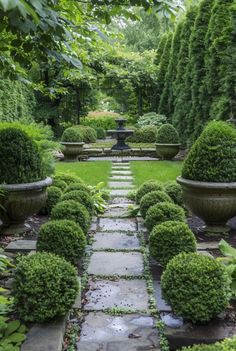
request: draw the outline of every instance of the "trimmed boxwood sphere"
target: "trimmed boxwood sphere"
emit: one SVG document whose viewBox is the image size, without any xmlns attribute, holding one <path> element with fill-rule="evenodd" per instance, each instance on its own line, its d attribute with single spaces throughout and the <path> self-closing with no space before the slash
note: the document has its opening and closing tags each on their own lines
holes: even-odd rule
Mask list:
<svg viewBox="0 0 236 351">
<path fill-rule="evenodd" d="M 185 220 L 185 214 L 183 209 L 179 206 L 169 202 L 161 202 L 149 208 L 146 214 L 145 224 L 150 231 L 152 230 L 154 226 L 166 221 L 180 221 L 184 222 Z"/>
<path fill-rule="evenodd" d="M 44 214 L 50 214 L 52 210 L 52 209 L 60 200 L 62 195 L 62 191 L 58 187 L 54 186 L 49 186 L 47 190 L 47 198 L 46 203 L 44 207 L 41 211 Z"/>
<path fill-rule="evenodd" d="M 73 191 L 83 191 L 88 193 L 89 194 L 90 194 L 90 190 L 86 184 L 80 182 L 76 182 L 71 184 L 67 187 L 66 192 L 67 193 Z"/>
<path fill-rule="evenodd" d="M 86 243 L 86 238 L 84 233 L 78 224 L 72 221 L 68 220 L 54 220 L 42 225 L 40 229 L 37 244 L 37 251 L 44 251 L 53 253 L 63 257 L 67 260 L 74 264 L 76 264 L 83 255 L 85 249 Z"/>
<path fill-rule="evenodd" d="M 74 200 L 84 205 L 90 214 L 91 215 L 93 215 L 94 211 L 94 203 L 90 195 L 86 192 L 82 190 L 75 190 L 73 191 L 67 192 L 62 196 L 61 201 L 70 200 Z"/>
<path fill-rule="evenodd" d="M 0 183 L 13 184 L 29 183 L 39 181 L 46 177 L 45 168 L 44 170 L 41 154 L 37 145 L 25 132 L 19 129 L 10 127 L 5 129 L 0 130 Z"/>
<path fill-rule="evenodd" d="M 150 235 L 149 246 L 150 250 L 150 254 L 154 257 L 157 262 L 164 266 L 175 256 L 182 252 L 196 252 L 196 240 L 194 235 L 186 223 L 175 221 L 168 221 L 154 227 Z"/>
<path fill-rule="evenodd" d="M 172 308 L 175 314 L 195 323 L 203 323 L 208 322 L 219 314 L 224 311 L 228 304 L 230 296 L 229 280 L 226 274 L 225 269 L 221 263 L 209 257 L 195 253 L 181 253 L 169 261 L 161 279 L 161 285 L 164 299 Z"/>
<path fill-rule="evenodd" d="M 172 202 L 171 198 L 163 191 L 152 191 L 143 196 L 140 202 L 140 212 L 142 217 L 145 218 L 147 212 L 150 207 L 160 202 Z"/>
<path fill-rule="evenodd" d="M 42 322 L 50 320 L 56 317 L 64 315 L 69 311 L 73 304 L 78 293 L 79 289 L 76 269 L 67 261 L 63 258 L 50 253 L 42 252 L 34 255 L 22 257 L 16 267 L 14 274 L 13 294 L 15 302 L 16 310 L 22 320 L 29 322 Z"/>
<path fill-rule="evenodd" d="M 97 135 L 97 139 L 105 139 L 106 137 L 106 133 L 105 129 L 102 128 L 102 127 L 99 127 L 95 128 Z"/>
<path fill-rule="evenodd" d="M 83 137 L 83 141 L 88 144 L 91 143 L 95 143 L 97 138 L 97 134 L 95 129 L 91 127 L 87 126 L 80 125 L 76 127 L 81 133 Z"/>
<path fill-rule="evenodd" d="M 165 191 L 173 201 L 176 204 L 180 206 L 183 206 L 183 193 L 182 188 L 179 184 L 174 181 L 170 181 L 164 184 L 164 189 Z"/>
<path fill-rule="evenodd" d="M 85 207 L 85 206 L 73 200 L 69 200 L 65 201 L 62 201 L 57 204 L 52 210 L 51 217 L 53 220 L 61 220 L 66 219 L 71 220 L 79 224 L 82 229 L 86 234 L 87 232 L 91 221 L 89 213 Z"/>
<path fill-rule="evenodd" d="M 223 341 L 212 344 L 208 344 L 194 345 L 190 347 L 185 347 L 180 350 L 183 351 L 235 351 L 236 349 L 236 337 L 234 337 L 230 339 L 224 339 Z"/>
<path fill-rule="evenodd" d="M 152 191 L 158 191 L 163 190 L 163 185 L 159 182 L 155 180 L 149 180 L 141 185 L 138 189 L 136 195 L 136 202 L 139 204 L 143 196 Z"/>
<path fill-rule="evenodd" d="M 63 192 L 66 190 L 67 186 L 66 182 L 62 180 L 55 178 L 53 178 L 53 186 L 54 186 L 61 189 L 62 193 Z"/>
<path fill-rule="evenodd" d="M 70 185 L 74 183 L 82 183 L 82 180 L 78 177 L 74 175 L 64 173 L 62 174 L 56 174 L 53 178 L 53 182 L 59 180 L 64 182 L 68 185 Z"/>
<path fill-rule="evenodd" d="M 179 135 L 177 131 L 174 127 L 174 126 L 168 123 L 166 124 L 164 124 L 158 129 L 156 141 L 157 143 L 166 144 L 179 144 Z"/>
<path fill-rule="evenodd" d="M 65 129 L 64 133 L 63 131 L 62 140 L 64 142 L 82 142 L 83 140 L 83 134 L 81 130 L 76 127 L 68 127 L 70 128 Z"/>
<path fill-rule="evenodd" d="M 208 182 L 236 182 L 236 132 L 235 128 L 225 122 L 219 121 L 214 121 L 209 123 L 192 147 L 184 162 L 182 170 L 182 177 L 190 180 Z"/>
</svg>

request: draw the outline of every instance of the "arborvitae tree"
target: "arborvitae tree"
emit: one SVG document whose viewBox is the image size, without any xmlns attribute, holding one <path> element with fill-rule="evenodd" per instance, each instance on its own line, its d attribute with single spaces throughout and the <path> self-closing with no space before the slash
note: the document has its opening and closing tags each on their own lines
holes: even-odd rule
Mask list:
<svg viewBox="0 0 236 351">
<path fill-rule="evenodd" d="M 171 46 L 170 59 L 168 66 L 167 72 L 165 77 L 164 88 L 161 97 L 159 106 L 159 110 L 158 112 L 165 115 L 169 117 L 172 115 L 174 108 L 173 84 L 174 80 L 175 81 L 177 70 L 177 63 L 180 47 L 180 38 L 184 22 L 183 21 L 179 21 L 176 27 L 176 29 L 173 35 L 173 38 Z"/>
<path fill-rule="evenodd" d="M 156 59 L 155 57 L 154 63 L 158 66 L 160 65 L 162 56 L 163 55 L 163 51 L 164 51 L 168 35 L 169 34 L 165 33 L 161 36 L 159 43 L 156 54 Z"/>
<path fill-rule="evenodd" d="M 168 32 L 167 35 L 165 46 L 163 52 L 160 63 L 158 67 L 158 71 L 157 78 L 158 86 L 156 94 L 157 102 L 157 106 L 159 106 L 160 98 L 161 95 L 163 91 L 165 82 L 165 78 L 168 67 L 169 62 L 170 58 L 171 44 L 173 36 L 173 32 Z"/>
<path fill-rule="evenodd" d="M 186 131 L 186 127 L 188 123 L 189 112 L 191 108 L 191 71 L 188 64 L 189 62 L 189 41 L 190 37 L 194 24 L 197 12 L 197 7 L 194 6 L 190 8 L 186 15 L 186 18 L 182 29 L 181 36 L 181 41 L 179 54 L 177 68 L 177 73 L 176 78 L 174 84 L 175 105 L 173 117 L 173 123 L 177 129 L 180 134 L 182 143 L 185 143 L 188 136 Z"/>
<path fill-rule="evenodd" d="M 191 32 L 189 51 L 190 58 L 189 59 L 189 64 L 191 68 L 192 75 L 191 94 L 191 99 L 192 103 L 188 121 L 187 130 L 188 136 L 194 135 L 199 135 L 202 128 L 202 121 L 204 114 L 200 90 L 204 79 L 205 73 L 205 64 L 204 60 L 205 52 L 205 39 L 210 18 L 212 6 L 213 6 L 214 0 L 203 0 L 200 4 L 192 33 Z"/>
</svg>

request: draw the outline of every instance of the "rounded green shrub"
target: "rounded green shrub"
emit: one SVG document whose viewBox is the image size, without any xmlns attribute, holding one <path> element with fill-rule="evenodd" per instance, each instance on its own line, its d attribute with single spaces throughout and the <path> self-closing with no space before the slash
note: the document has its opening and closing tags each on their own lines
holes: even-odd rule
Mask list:
<svg viewBox="0 0 236 351">
<path fill-rule="evenodd" d="M 58 187 L 54 186 L 49 186 L 47 190 L 47 198 L 46 203 L 44 207 L 41 211 L 44 214 L 50 214 L 52 210 L 52 209 L 60 200 L 62 195 L 62 191 Z"/>
<path fill-rule="evenodd" d="M 66 190 L 67 186 L 66 182 L 62 180 L 55 178 L 53 178 L 53 186 L 54 186 L 61 189 L 62 193 L 63 192 Z"/>
<path fill-rule="evenodd" d="M 179 142 L 179 136 L 177 131 L 174 127 L 174 126 L 168 123 L 166 124 L 164 124 L 158 129 L 157 134 L 156 141 L 157 143 L 170 144 L 178 144 Z"/>
<path fill-rule="evenodd" d="M 73 191 L 83 191 L 89 194 L 90 194 L 90 190 L 86 184 L 78 182 L 77 184 L 76 182 L 71 184 L 67 187 L 67 188 L 65 192 L 67 193 Z"/>
<path fill-rule="evenodd" d="M 222 340 L 223 341 L 212 344 L 207 344 L 195 345 L 188 347 L 184 347 L 180 350 L 183 351 L 235 351 L 236 349 L 236 337 L 232 337 L 234 338 Z"/>
<path fill-rule="evenodd" d="M 183 165 L 182 173 L 182 177 L 190 180 L 208 182 L 236 182 L 236 131 L 234 127 L 225 122 L 219 121 L 214 121 L 209 123 L 195 143 L 193 145 Z"/>
<path fill-rule="evenodd" d="M 82 190 L 75 190 L 73 191 L 67 192 L 62 196 L 61 201 L 70 200 L 74 200 L 84 205 L 90 214 L 91 215 L 93 215 L 94 211 L 94 203 L 90 195 L 86 192 Z"/>
<path fill-rule="evenodd" d="M 66 201 L 62 201 L 58 203 L 57 204 L 52 210 L 51 214 L 51 218 L 54 220 L 61 220 L 65 219 L 74 221 L 74 222 L 78 223 L 86 234 L 89 227 L 91 221 L 89 213 L 85 207 L 85 206 L 73 200 L 68 200 Z"/>
<path fill-rule="evenodd" d="M 184 222 L 185 220 L 185 213 L 183 209 L 179 206 L 169 202 L 161 202 L 149 208 L 146 214 L 145 223 L 150 232 L 154 227 L 154 226 L 167 221 L 180 221 Z"/>
<path fill-rule="evenodd" d="M 156 141 L 157 133 L 157 128 L 154 126 L 144 126 L 146 127 L 137 128 L 134 130 L 134 134 L 130 137 L 128 139 L 129 142 L 138 143 L 153 143 Z"/>
<path fill-rule="evenodd" d="M 66 185 L 70 185 L 76 183 L 82 183 L 82 180 L 78 177 L 74 175 L 64 173 L 60 174 L 60 173 L 53 176 L 53 182 L 60 181 L 62 181 L 66 183 Z"/>
<path fill-rule="evenodd" d="M 42 322 L 50 320 L 56 317 L 64 315 L 69 311 L 73 304 L 78 293 L 79 289 L 76 269 L 68 262 L 63 258 L 50 253 L 36 253 L 35 255 L 25 256 L 20 259 L 16 267 L 14 274 L 13 294 L 15 302 L 16 310 L 22 320 L 29 322 Z"/>
<path fill-rule="evenodd" d="M 8 128 L 0 130 L 0 183 L 15 184 L 27 183 L 39 181 L 46 177 L 45 171 L 42 160 L 41 154 L 37 145 L 25 132 L 19 129 L 10 127 Z"/>
<path fill-rule="evenodd" d="M 175 221 L 167 221 L 155 226 L 152 231 L 150 235 L 149 246 L 151 255 L 154 257 L 157 262 L 164 266 L 175 256 L 182 252 L 186 252 L 187 253 L 192 252 L 196 252 L 196 239 L 194 235 L 186 223 Z"/>
<path fill-rule="evenodd" d="M 140 212 L 142 217 L 145 218 L 147 212 L 150 207 L 160 202 L 172 202 L 171 198 L 163 191 L 151 191 L 142 197 L 140 203 Z"/>
<path fill-rule="evenodd" d="M 209 321 L 223 311 L 227 307 L 230 295 L 229 281 L 224 268 L 221 263 L 209 257 L 195 253 L 181 253 L 169 261 L 161 279 L 161 285 L 164 299 L 172 308 L 175 314 L 195 323 L 204 323 Z"/>
<path fill-rule="evenodd" d="M 170 181 L 164 184 L 164 189 L 166 193 L 167 193 L 174 203 L 180 206 L 183 206 L 183 193 L 182 188 L 179 184 L 174 181 Z"/>
<path fill-rule="evenodd" d="M 140 116 L 137 123 L 140 127 L 149 125 L 158 127 L 158 128 L 165 123 L 166 123 L 167 117 L 164 115 L 158 114 L 154 112 L 150 112 L 145 114 L 141 116 Z"/>
<path fill-rule="evenodd" d="M 83 140 L 83 133 L 76 127 L 70 127 L 66 129 L 65 130 L 62 135 L 62 141 L 65 142 L 82 142 Z"/>
<path fill-rule="evenodd" d="M 72 221 L 68 220 L 54 220 L 42 225 L 40 229 L 37 244 L 37 251 L 44 251 L 53 253 L 63 257 L 68 261 L 74 264 L 78 263 L 78 261 L 83 255 L 85 249 L 86 243 L 86 238 L 84 233 L 78 224 Z"/>
<path fill-rule="evenodd" d="M 79 131 L 80 130 L 83 137 L 83 141 L 88 144 L 91 143 L 95 143 L 97 138 L 97 134 L 95 129 L 91 127 L 87 126 L 80 125 L 76 127 Z"/>
<path fill-rule="evenodd" d="M 141 185 L 138 189 L 136 195 L 136 202 L 139 204 L 143 196 L 152 191 L 162 191 L 163 189 L 163 185 L 159 182 L 155 180 L 149 180 Z"/>
<path fill-rule="evenodd" d="M 106 137 L 106 133 L 105 129 L 102 128 L 102 127 L 99 127 L 95 128 L 97 135 L 97 139 L 105 139 Z"/>
</svg>

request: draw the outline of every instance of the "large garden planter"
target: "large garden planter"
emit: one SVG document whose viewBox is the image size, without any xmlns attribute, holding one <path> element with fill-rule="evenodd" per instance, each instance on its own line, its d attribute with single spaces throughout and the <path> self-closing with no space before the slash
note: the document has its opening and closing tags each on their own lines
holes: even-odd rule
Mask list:
<svg viewBox="0 0 236 351">
<path fill-rule="evenodd" d="M 170 160 L 174 158 L 179 152 L 180 148 L 180 144 L 168 144 L 156 143 L 156 149 L 158 156 L 165 160 Z"/>
<path fill-rule="evenodd" d="M 178 176 L 177 181 L 182 187 L 183 191 L 184 202 L 188 208 L 194 214 L 204 220 L 206 226 L 206 230 L 209 234 L 226 232 L 230 229 L 226 225 L 227 221 L 236 215 L 236 182 L 230 183 L 223 183 L 205 182 L 189 180 Z"/>
<path fill-rule="evenodd" d="M 45 204 L 47 197 L 47 186 L 52 185 L 52 179 L 48 177 L 41 181 L 31 183 L 19 184 L 5 184 L 1 185 L 1 189 L 4 191 L 4 195 L 0 199 L 0 217 L 3 223 L 3 232 L 11 234 L 16 234 L 22 232 L 26 230 L 24 223 L 27 218 L 32 215 L 39 212 L 39 211 Z"/>
<path fill-rule="evenodd" d="M 65 159 L 64 160 L 68 162 L 75 162 L 78 160 L 78 156 L 82 153 L 84 143 L 82 142 L 61 142 L 61 146 L 62 144 L 64 146 L 64 150 L 63 153 L 65 157 Z"/>
</svg>

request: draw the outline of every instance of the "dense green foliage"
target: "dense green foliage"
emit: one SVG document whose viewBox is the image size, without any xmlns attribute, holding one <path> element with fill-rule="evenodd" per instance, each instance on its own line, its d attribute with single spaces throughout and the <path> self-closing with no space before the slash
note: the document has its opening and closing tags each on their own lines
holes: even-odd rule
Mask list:
<svg viewBox="0 0 236 351">
<path fill-rule="evenodd" d="M 67 187 L 67 183 L 64 181 L 54 177 L 53 180 L 53 186 L 58 188 L 61 189 L 62 193 L 63 192 L 65 191 Z"/>
<path fill-rule="evenodd" d="M 58 181 L 62 181 L 66 183 L 68 185 L 66 186 L 76 183 L 82 183 L 81 179 L 75 175 L 74 175 L 67 173 L 57 173 L 57 174 L 53 176 L 53 182 L 56 181 L 54 182 Z"/>
<path fill-rule="evenodd" d="M 0 129 L 0 183 L 14 184 L 34 182 L 41 180 L 45 177 L 45 170 L 43 166 L 42 159 L 39 149 L 37 145 L 26 133 L 19 129 L 10 127 L 5 129 Z"/>
<path fill-rule="evenodd" d="M 157 143 L 170 144 L 178 144 L 179 142 L 179 136 L 177 131 L 172 125 L 167 123 L 168 124 L 163 124 L 158 130 L 156 140 Z"/>
<path fill-rule="evenodd" d="M 163 191 L 151 191 L 142 197 L 140 203 L 140 212 L 142 217 L 145 218 L 148 210 L 151 206 L 155 205 L 160 202 L 172 202 L 171 198 Z"/>
<path fill-rule="evenodd" d="M 75 190 L 67 192 L 62 196 L 61 201 L 70 200 L 74 200 L 84 205 L 90 214 L 92 216 L 94 213 L 94 203 L 91 197 L 88 193 L 82 190 Z"/>
<path fill-rule="evenodd" d="M 143 115 L 138 119 L 137 123 L 139 127 L 143 127 L 149 125 L 159 127 L 163 124 L 166 123 L 166 119 L 167 119 L 165 115 L 158 114 L 154 112 L 150 112 Z"/>
<path fill-rule="evenodd" d="M 163 187 L 161 183 L 155 180 L 152 179 L 142 184 L 138 189 L 136 195 L 136 199 L 137 203 L 141 203 L 140 202 L 143 196 L 152 191 L 156 191 L 163 190 Z"/>
<path fill-rule="evenodd" d="M 183 206 L 183 194 L 182 187 L 174 181 L 170 181 L 164 184 L 164 189 L 166 193 L 167 193 L 174 203 L 180 206 Z"/>
<path fill-rule="evenodd" d="M 68 200 L 57 203 L 57 204 L 52 210 L 51 214 L 51 218 L 54 220 L 61 220 L 65 219 L 73 221 L 79 224 L 82 229 L 83 229 L 84 233 L 87 233 L 90 223 L 91 222 L 89 213 L 85 207 L 85 206 L 73 200 Z"/>
<path fill-rule="evenodd" d="M 236 182 L 236 131 L 230 124 L 220 121 L 213 121 L 207 126 L 201 135 L 192 147 L 184 163 L 182 171 L 182 176 L 185 178 L 197 181 L 214 182 Z"/>
<path fill-rule="evenodd" d="M 73 305 L 78 292 L 77 270 L 68 262 L 64 259 L 53 254 L 47 253 L 36 253 L 35 255 L 25 256 L 22 257 L 17 265 L 14 275 L 14 279 L 13 292 L 17 311 L 21 319 L 30 322 L 43 322 L 51 319 L 55 317 L 65 315 Z"/>
<path fill-rule="evenodd" d="M 219 342 L 212 344 L 208 344 L 194 345 L 190 347 L 185 347 L 180 350 L 183 351 L 235 351 L 236 349 L 236 338 L 234 337 L 231 339 L 226 339 L 220 342 Z"/>
<path fill-rule="evenodd" d="M 95 129 L 91 127 L 87 126 L 80 126 L 82 125 L 75 127 L 82 132 L 81 133 L 83 136 L 83 141 L 86 143 L 95 143 L 97 138 L 97 134 Z"/>
<path fill-rule="evenodd" d="M 66 193 L 68 193 L 72 191 L 82 191 L 87 193 L 90 194 L 90 191 L 87 185 L 81 182 L 75 182 L 69 185 L 68 186 L 66 190 Z"/>
<path fill-rule="evenodd" d="M 104 130 L 115 129 L 116 129 L 116 123 L 114 117 L 110 116 L 102 115 L 104 116 L 94 117 L 90 117 L 84 118 L 81 122 L 82 125 L 89 126 L 95 129 L 98 128 L 103 128 Z"/>
<path fill-rule="evenodd" d="M 86 238 L 84 233 L 78 224 L 72 221 L 66 220 L 57 220 L 55 221 L 50 221 L 47 223 L 42 225 L 40 229 L 38 238 L 37 243 L 37 251 L 41 251 L 50 252 L 63 257 L 68 261 L 75 265 L 78 261 L 83 255 L 85 249 L 86 243 Z"/>
<path fill-rule="evenodd" d="M 50 214 L 53 207 L 60 201 L 62 194 L 62 190 L 56 186 L 54 185 L 49 187 L 48 186 L 47 193 L 47 198 L 46 203 L 44 207 L 40 212 L 44 214 Z"/>
<path fill-rule="evenodd" d="M 63 132 L 62 139 L 63 142 L 82 142 L 84 138 L 84 135 L 80 129 L 76 127 L 69 127 Z"/>
<path fill-rule="evenodd" d="M 138 143 L 154 143 L 156 140 L 157 134 L 157 130 L 156 126 L 153 126 L 150 125 L 135 129 L 133 135 L 127 139 L 129 142 Z"/>
<path fill-rule="evenodd" d="M 163 222 L 170 221 L 180 221 L 185 222 L 185 214 L 183 209 L 179 206 L 169 202 L 161 202 L 157 204 L 150 207 L 146 213 L 145 224 L 149 230 L 150 231 L 157 225 Z"/>
<path fill-rule="evenodd" d="M 182 317 L 195 323 L 199 322 L 204 323 L 209 321 L 223 311 L 227 307 L 229 299 L 229 281 L 227 277 L 223 266 L 215 260 L 206 256 L 194 253 L 181 253 L 174 257 L 167 265 L 167 267 L 162 276 L 161 280 L 161 284 L 164 298 L 171 306 L 176 315 Z"/>
<path fill-rule="evenodd" d="M 97 128 L 94 128 L 97 134 L 97 139 L 105 139 L 106 137 L 106 132 L 104 128 L 100 127 L 95 127 Z"/>
<path fill-rule="evenodd" d="M 168 221 L 156 226 L 155 226 L 150 235 L 149 243 L 150 253 L 155 259 L 159 263 L 163 266 L 166 266 L 169 261 L 175 256 L 182 252 L 186 252 L 187 253 L 196 251 L 196 240 L 194 235 L 189 228 L 187 224 L 181 222 L 175 221 Z"/>
</svg>

